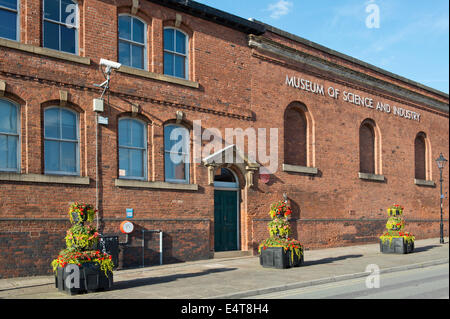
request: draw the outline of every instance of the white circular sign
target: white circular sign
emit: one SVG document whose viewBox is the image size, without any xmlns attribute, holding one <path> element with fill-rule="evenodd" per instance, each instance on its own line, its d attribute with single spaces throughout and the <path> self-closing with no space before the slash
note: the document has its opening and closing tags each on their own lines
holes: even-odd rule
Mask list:
<svg viewBox="0 0 450 319">
<path fill-rule="evenodd" d="M 132 232 L 133 232 L 134 228 L 134 224 L 131 222 L 127 222 L 129 221 L 122 223 L 121 228 L 122 232 L 128 234 Z"/>
</svg>

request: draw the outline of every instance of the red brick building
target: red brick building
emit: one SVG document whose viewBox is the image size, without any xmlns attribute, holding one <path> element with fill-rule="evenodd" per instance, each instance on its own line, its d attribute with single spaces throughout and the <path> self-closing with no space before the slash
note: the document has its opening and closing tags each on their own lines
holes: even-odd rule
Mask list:
<svg viewBox="0 0 450 319">
<path fill-rule="evenodd" d="M 449 105 L 448 95 L 259 22 L 246 20 L 192 1 L 134 0 L 0 0 L 0 11 L 6 18 L 0 34 L 0 277 L 50 273 L 51 260 L 64 245 L 69 204 L 76 201 L 95 204 L 99 210 L 97 223 L 103 234 L 119 234 L 119 224 L 127 219 L 126 210 L 132 208 L 135 229 L 121 249 L 120 267 L 158 264 L 159 237 L 143 230 L 162 230 L 164 263 L 211 258 L 214 252 L 240 250 L 255 253 L 258 243 L 268 235 L 266 227 L 270 204 L 286 196 L 293 209 L 293 235 L 310 248 L 337 246 L 376 241 L 384 229 L 387 207 L 394 203 L 403 204 L 408 228 L 419 239 L 439 236 L 439 173 L 434 160 L 442 153 L 448 159 Z M 257 132 L 258 147 L 276 155 L 275 168 L 270 174 L 260 174 L 260 167 L 266 164 L 259 155 L 253 162 L 250 144 L 240 148 L 237 140 L 227 143 L 219 138 L 227 135 L 227 129 L 243 130 L 247 142 Z M 110 87 L 103 96 L 103 112 L 94 112 L 94 100 L 100 98 L 103 90 L 97 85 L 105 81 L 100 59 L 120 62 L 122 66 L 111 73 Z M 181 142 L 183 152 L 175 154 L 186 162 L 178 164 L 171 160 L 171 146 Z M 212 155 L 197 152 L 195 139 L 203 136 L 202 149 L 212 149 Z M 448 199 L 444 199 L 445 232 L 448 228 Z M 220 164 L 229 150 L 234 154 L 233 161 Z M 448 193 L 448 167 L 444 172 L 444 194 Z M 168 138 L 174 130 L 181 133 L 179 141 Z M 215 136 L 221 147 L 207 148 Z M 269 140 L 269 129 L 276 131 L 278 139 Z"/>
</svg>

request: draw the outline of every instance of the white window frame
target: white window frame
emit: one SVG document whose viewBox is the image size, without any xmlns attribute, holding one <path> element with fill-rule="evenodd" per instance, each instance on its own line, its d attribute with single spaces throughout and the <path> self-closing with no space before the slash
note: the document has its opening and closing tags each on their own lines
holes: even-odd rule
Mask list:
<svg viewBox="0 0 450 319">
<path fill-rule="evenodd" d="M 164 126 L 164 171 L 165 181 L 170 183 L 189 184 L 190 182 L 190 130 L 186 127 L 179 124 L 169 123 Z M 171 136 L 167 137 L 165 133 L 165 128 L 168 126 L 173 126 L 182 128 L 186 130 L 187 132 L 188 139 L 186 147 L 187 151 L 188 152 L 183 154 L 183 155 L 185 159 L 185 179 L 178 179 L 168 178 L 167 175 L 167 168 L 165 164 L 166 162 L 166 156 L 170 156 L 171 152 L 167 150 L 166 149 L 166 138 L 171 138 L 169 137 Z"/>
<path fill-rule="evenodd" d="M 69 108 L 58 106 L 50 106 L 45 108 L 43 113 L 44 115 L 44 125 L 43 129 L 44 141 L 44 174 L 49 175 L 57 175 L 80 176 L 80 144 L 79 113 Z M 76 143 L 76 172 L 56 171 L 52 171 L 48 170 L 45 166 L 45 157 L 46 153 L 45 146 L 45 141 L 55 141 L 60 143 L 63 142 L 67 142 Z M 62 109 L 67 110 L 76 115 L 76 140 L 67 140 L 69 139 L 46 137 L 45 134 L 45 112 L 50 109 Z M 60 159 L 61 164 L 61 152 L 59 153 Z M 61 130 L 62 128 L 62 124 L 59 128 Z M 62 122 L 60 117 L 60 119 L 60 125 Z M 61 118 L 61 112 L 60 115 Z"/>
<path fill-rule="evenodd" d="M 3 132 L 0 131 L 0 135 L 11 136 L 16 136 L 18 137 L 17 144 L 17 167 L 16 169 L 0 168 L 1 173 L 2 172 L 10 172 L 15 173 L 13 172 L 19 173 L 21 169 L 21 133 L 20 106 L 12 100 L 5 98 L 0 98 L 0 99 L 9 103 L 15 107 L 17 111 L 17 132 L 16 134 Z"/>
<path fill-rule="evenodd" d="M 117 56 L 119 62 L 120 60 L 119 43 L 122 42 L 120 41 L 125 42 L 130 45 L 133 44 L 144 48 L 144 53 L 143 70 L 148 70 L 147 53 L 148 52 L 147 47 L 147 38 L 148 28 L 147 23 L 140 18 L 130 14 L 119 14 L 118 17 L 125 16 L 131 17 L 131 19 L 136 19 L 143 23 L 144 25 L 144 43 L 136 42 L 135 41 L 126 39 L 120 38 L 119 33 L 119 23 L 117 20 L 117 29 L 118 47 Z M 133 36 L 133 23 L 131 23 L 131 39 Z M 130 59 L 132 65 L 132 58 L 131 49 L 130 51 Z M 136 68 L 131 65 L 128 67 L 131 67 L 137 69 L 142 69 L 140 68 Z"/>
<path fill-rule="evenodd" d="M 121 148 L 126 149 L 131 149 L 144 151 L 143 166 L 143 177 L 127 176 L 122 176 L 121 177 L 119 173 L 119 179 L 136 180 L 147 180 L 147 172 L 148 168 L 147 161 L 148 154 L 147 131 L 148 127 L 146 122 L 139 119 L 128 117 L 121 117 L 118 122 L 117 131 L 117 140 L 118 150 L 117 157 L 118 155 L 117 166 L 120 171 L 120 160 L 119 156 Z M 144 148 L 128 146 L 120 146 L 120 136 L 119 123 L 124 120 L 128 120 L 135 121 L 139 122 L 143 124 L 143 130 Z"/>
<path fill-rule="evenodd" d="M 42 47 L 44 47 L 44 27 L 45 21 L 50 22 L 56 24 L 58 24 L 59 28 L 58 27 L 59 33 L 59 49 L 56 51 L 63 52 L 69 54 L 79 55 L 79 52 L 79 5 L 78 1 L 74 0 L 70 0 L 77 6 L 76 13 L 76 25 L 74 26 L 63 22 L 57 21 L 51 19 L 45 18 L 45 1 L 47 0 L 42 0 Z M 76 29 L 75 30 L 75 53 L 64 51 L 61 50 L 61 45 L 62 41 L 61 36 L 61 26 L 67 27 Z M 60 2 L 61 4 L 61 0 L 57 0 Z M 54 49 L 52 48 L 47 48 L 50 49 Z"/>
<path fill-rule="evenodd" d="M 7 39 L 13 41 L 20 41 L 20 0 L 16 0 L 17 6 L 17 10 L 13 9 L 0 5 L 0 9 L 4 9 L 3 10 L 16 13 L 16 39 L 12 40 L 12 39 L 0 37 L 0 38 L 5 39 Z"/>
<path fill-rule="evenodd" d="M 186 54 L 182 54 L 178 52 L 169 50 L 166 50 L 164 46 L 164 38 L 163 41 L 163 53 L 169 53 L 169 54 L 181 56 L 185 58 L 185 77 L 179 77 L 174 75 L 164 74 L 165 75 L 177 78 L 181 78 L 187 80 L 189 79 L 189 36 L 187 33 L 180 29 L 173 27 L 165 27 L 163 31 L 163 35 L 165 32 L 165 30 L 171 29 L 175 31 L 177 31 L 185 35 L 185 40 Z M 163 61 L 163 68 L 165 68 L 165 65 L 166 61 Z M 175 42 L 176 40 L 176 33 L 174 33 Z M 176 50 L 176 41 L 174 47 Z M 175 71 L 175 65 L 174 67 L 173 65 L 174 69 Z"/>
</svg>

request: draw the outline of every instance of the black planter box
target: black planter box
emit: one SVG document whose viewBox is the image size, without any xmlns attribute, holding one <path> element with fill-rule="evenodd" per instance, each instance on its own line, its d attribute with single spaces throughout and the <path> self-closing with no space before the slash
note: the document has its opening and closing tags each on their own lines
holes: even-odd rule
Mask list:
<svg viewBox="0 0 450 319">
<path fill-rule="evenodd" d="M 267 247 L 266 249 L 262 249 L 260 257 L 260 264 L 265 268 L 269 268 L 284 269 L 294 267 L 300 267 L 303 263 L 303 254 L 300 259 L 294 252 L 294 259 L 291 258 L 291 251 L 285 251 L 283 247 Z"/>
<path fill-rule="evenodd" d="M 389 240 L 385 240 L 384 244 L 383 242 L 384 241 L 380 240 L 380 250 L 382 253 L 401 254 L 405 254 L 410 253 L 414 251 L 414 242 L 407 242 L 402 238 L 393 238 L 391 243 Z"/>
<path fill-rule="evenodd" d="M 108 276 L 106 276 L 104 271 L 100 269 L 100 266 L 96 263 L 86 263 L 78 267 L 79 275 L 79 283 L 77 284 L 71 279 L 77 277 L 71 270 L 66 271 L 67 266 L 64 268 L 59 267 L 55 276 L 55 285 L 60 292 L 64 292 L 71 295 L 74 295 L 79 293 L 94 292 L 111 289 L 113 285 L 113 272 L 107 272 Z"/>
</svg>

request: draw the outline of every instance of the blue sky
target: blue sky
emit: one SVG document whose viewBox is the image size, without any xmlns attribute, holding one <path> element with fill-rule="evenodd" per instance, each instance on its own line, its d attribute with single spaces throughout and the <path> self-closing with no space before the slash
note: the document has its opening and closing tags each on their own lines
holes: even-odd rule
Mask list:
<svg viewBox="0 0 450 319">
<path fill-rule="evenodd" d="M 449 0 L 436 0 L 430 1 L 414 0 L 285 0 L 197 0 L 196 1 L 244 18 L 253 18 L 327 47 L 446 93 L 449 93 Z M 379 27 L 367 27 L 366 20 L 377 15 L 373 5 L 379 9 Z"/>
</svg>

